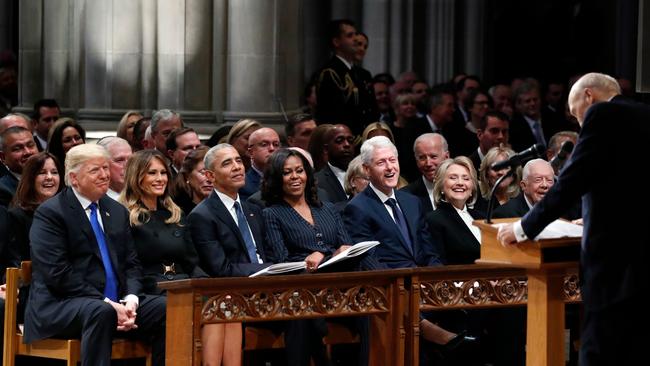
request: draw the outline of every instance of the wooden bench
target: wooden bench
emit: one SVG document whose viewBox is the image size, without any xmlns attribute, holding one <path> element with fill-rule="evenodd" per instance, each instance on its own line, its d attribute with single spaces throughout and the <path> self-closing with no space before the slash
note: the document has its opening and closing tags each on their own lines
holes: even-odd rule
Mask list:
<svg viewBox="0 0 650 366">
<path fill-rule="evenodd" d="M 23 343 L 23 336 L 17 326 L 16 321 L 19 287 L 27 285 L 31 282 L 31 262 L 21 262 L 21 268 L 8 268 L 6 274 L 7 291 L 5 305 L 4 347 L 3 366 L 14 366 L 16 355 L 21 355 L 63 360 L 67 361 L 67 366 L 76 366 L 81 356 L 81 343 L 79 339 L 46 339 L 27 344 Z M 142 342 L 122 339 L 114 339 L 112 346 L 112 359 L 125 359 L 146 358 L 146 365 L 151 366 L 151 357 L 150 348 Z"/>
</svg>

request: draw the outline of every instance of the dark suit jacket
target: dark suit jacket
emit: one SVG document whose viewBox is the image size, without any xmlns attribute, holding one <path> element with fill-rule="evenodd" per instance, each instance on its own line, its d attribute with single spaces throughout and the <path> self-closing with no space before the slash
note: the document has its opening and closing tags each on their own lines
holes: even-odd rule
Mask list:
<svg viewBox="0 0 650 366">
<path fill-rule="evenodd" d="M 377 121 L 379 117 L 373 90 L 364 80 L 363 72 L 359 72 L 359 67 L 348 68 L 338 57 L 334 56 L 319 72 L 316 82 L 316 90 L 318 101 L 315 113 L 315 118 L 318 124 L 329 123 L 335 124 L 342 123 L 349 126 L 353 134 L 360 135 L 367 124 Z"/>
<path fill-rule="evenodd" d="M 425 214 L 433 211 L 433 206 L 429 197 L 429 193 L 423 180 L 422 175 L 415 180 L 407 186 L 402 188 L 401 191 L 407 192 L 419 198 L 422 204 L 423 209 Z"/>
<path fill-rule="evenodd" d="M 518 196 L 514 197 L 504 204 L 494 209 L 493 214 L 493 218 L 500 218 L 523 217 L 530 210 L 525 200 L 524 192 L 520 192 Z"/>
<path fill-rule="evenodd" d="M 476 259 L 480 258 L 480 244 L 452 205 L 446 202 L 440 202 L 436 211 L 431 212 L 427 214 L 426 219 L 431 235 L 440 245 L 442 249 L 441 259 L 444 264 L 473 264 Z M 475 219 L 483 219 L 484 215 L 477 211 L 472 209 L 468 209 L 469 214 Z"/>
<path fill-rule="evenodd" d="M 516 112 L 511 122 L 510 121 L 509 141 L 514 151 L 519 152 L 524 150 L 536 143 L 533 133 L 524 116 Z M 542 115 L 542 128 L 546 144 L 547 146 L 551 137 L 557 132 L 565 130 L 573 130 L 571 126 L 565 121 L 555 119 L 549 115 Z"/>
<path fill-rule="evenodd" d="M 33 265 L 32 280 L 25 318 L 25 339 L 28 343 L 32 341 L 53 336 L 70 324 L 80 307 L 69 305 L 76 300 L 84 298 L 104 300 L 105 273 L 99 248 L 90 221 L 71 188 L 67 188 L 39 206 L 35 213 L 30 233 L 31 257 Z M 118 282 L 118 292 L 120 299 L 128 294 L 140 295 L 142 291 L 140 263 L 136 253 L 129 225 L 128 212 L 123 206 L 104 195 L 99 201 L 99 210 L 106 238 L 106 243 Z"/>
<path fill-rule="evenodd" d="M 256 192 L 260 190 L 261 182 L 263 177 L 255 170 L 251 168 L 246 172 L 245 179 L 245 184 L 239 191 L 240 201 L 244 202 L 252 195 Z"/>
<path fill-rule="evenodd" d="M 0 205 L 7 207 L 15 194 L 18 184 L 18 180 L 13 174 L 9 173 L 0 178 Z"/>
<path fill-rule="evenodd" d="M 213 191 L 207 198 L 197 205 L 187 218 L 193 241 L 200 259 L 200 265 L 210 276 L 217 277 L 247 276 L 260 270 L 269 265 L 265 250 L 263 222 L 261 211 L 257 206 L 244 202 L 240 202 L 257 247 L 257 251 L 265 264 L 251 263 L 244 241 L 237 225 L 216 192 Z"/>
<path fill-rule="evenodd" d="M 581 195 L 584 224 L 581 257 L 582 279 L 583 283 L 582 297 L 587 309 L 592 310 L 607 308 L 619 302 L 649 292 L 650 265 L 650 237 L 647 231 L 650 197 L 640 189 L 638 194 L 611 194 L 631 189 L 616 172 L 638 173 L 640 169 L 638 157 L 647 155 L 647 141 L 650 134 L 650 109 L 647 105 L 637 104 L 617 95 L 612 101 L 595 104 L 587 110 L 581 132 L 571 157 L 560 174 L 558 180 L 544 197 L 522 220 L 522 226 L 527 237 L 535 237 L 548 224 L 565 212 Z M 631 322 L 638 321 L 638 314 L 633 312 L 628 315 Z M 602 167 L 611 167 L 615 171 L 607 170 Z"/>
<path fill-rule="evenodd" d="M 8 239 L 10 235 L 9 232 L 7 222 L 8 224 L 8 217 L 6 208 L 0 205 L 0 284 L 5 284 L 6 267 L 9 267 L 10 257 L 7 252 L 8 252 Z"/>
<path fill-rule="evenodd" d="M 315 174 L 316 182 L 318 188 L 323 190 L 327 192 L 327 195 L 332 203 L 336 203 L 338 202 L 345 201 L 348 199 L 347 195 L 338 180 L 336 176 L 327 163 L 320 171 Z"/>
<path fill-rule="evenodd" d="M 13 267 L 20 267 L 20 262 L 30 260 L 30 247 L 29 234 L 32 224 L 34 212 L 25 210 L 19 207 L 13 207 L 8 210 L 9 236 L 9 249 L 8 253 L 9 257 L 9 265 Z"/>
<path fill-rule="evenodd" d="M 378 197 L 369 185 L 364 191 L 358 194 L 349 202 L 344 211 L 344 224 L 353 241 L 358 242 L 369 240 L 376 240 L 382 243 L 375 248 L 375 257 L 390 268 L 402 268 L 422 266 L 434 266 L 441 265 L 436 244 L 431 237 L 426 224 L 422 207 L 419 199 L 411 194 L 400 191 L 395 192 L 396 199 L 405 216 L 414 248 L 408 248 L 397 226 Z"/>
<path fill-rule="evenodd" d="M 0 178 L 1 178 L 8 174 L 9 172 L 8 168 L 6 166 L 3 162 L 0 162 Z"/>
<path fill-rule="evenodd" d="M 478 148 L 476 148 L 471 155 L 468 156 L 468 157 L 472 162 L 477 173 L 478 174 L 480 167 L 482 161 L 481 160 L 478 152 Z"/>
</svg>

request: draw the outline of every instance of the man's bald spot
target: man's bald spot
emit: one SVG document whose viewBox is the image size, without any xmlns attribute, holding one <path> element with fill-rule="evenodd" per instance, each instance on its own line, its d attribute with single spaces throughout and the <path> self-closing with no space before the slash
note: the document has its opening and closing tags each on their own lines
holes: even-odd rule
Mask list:
<svg viewBox="0 0 650 366">
<path fill-rule="evenodd" d="M 596 93 L 598 101 L 608 100 L 612 97 L 621 93 L 620 85 L 618 83 L 614 78 L 608 75 L 600 73 L 589 73 L 584 75 L 573 85 L 569 94 L 569 101 L 573 100 L 585 90 L 590 89 Z"/>
<path fill-rule="evenodd" d="M 17 126 L 23 127 L 30 131 L 31 131 L 31 122 L 26 116 L 14 113 L 11 113 L 0 119 L 0 134 L 9 128 Z"/>
<path fill-rule="evenodd" d="M 265 136 L 269 134 L 274 134 L 274 137 L 279 136 L 276 131 L 272 128 L 264 127 L 261 128 L 256 130 L 250 134 L 248 142 L 249 147 L 257 143 L 261 139 Z"/>
</svg>

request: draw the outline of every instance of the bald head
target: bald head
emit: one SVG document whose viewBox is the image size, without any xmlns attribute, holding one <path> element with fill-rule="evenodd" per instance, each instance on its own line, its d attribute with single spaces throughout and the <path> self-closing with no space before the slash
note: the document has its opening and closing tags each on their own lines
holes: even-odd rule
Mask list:
<svg viewBox="0 0 650 366">
<path fill-rule="evenodd" d="M 268 157 L 280 146 L 280 141 L 279 136 L 274 129 L 263 127 L 252 132 L 248 140 L 248 151 L 253 164 L 257 169 L 262 170 L 265 168 Z"/>
<path fill-rule="evenodd" d="M 0 119 L 0 134 L 6 130 L 11 127 L 19 126 L 31 131 L 31 127 L 32 127 L 30 119 L 25 115 L 17 113 L 11 113 Z"/>
<path fill-rule="evenodd" d="M 613 97 L 621 93 L 621 89 L 616 79 L 608 75 L 599 73 L 588 73 L 581 77 L 571 88 L 568 99 L 570 113 L 577 118 L 578 122 L 582 125 L 586 111 L 593 104 L 610 100 Z"/>
</svg>

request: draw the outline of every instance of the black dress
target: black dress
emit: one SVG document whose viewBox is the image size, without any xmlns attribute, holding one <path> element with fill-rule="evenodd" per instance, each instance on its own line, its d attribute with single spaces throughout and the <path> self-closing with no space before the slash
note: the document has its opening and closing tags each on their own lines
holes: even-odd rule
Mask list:
<svg viewBox="0 0 650 366">
<path fill-rule="evenodd" d="M 178 224 L 170 224 L 164 223 L 172 214 L 165 209 L 160 209 L 151 213 L 148 221 L 141 225 L 132 226 L 131 230 L 136 248 L 143 270 L 143 289 L 146 294 L 161 294 L 165 292 L 157 286 L 157 282 L 209 276 L 198 266 L 198 257 L 195 250 L 188 227 L 183 216 Z"/>
</svg>

